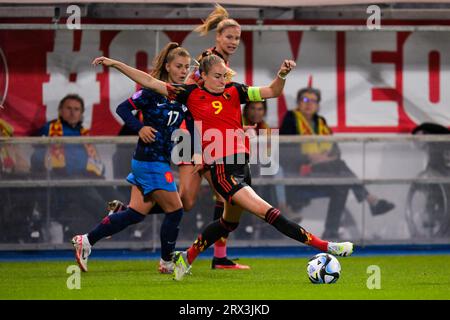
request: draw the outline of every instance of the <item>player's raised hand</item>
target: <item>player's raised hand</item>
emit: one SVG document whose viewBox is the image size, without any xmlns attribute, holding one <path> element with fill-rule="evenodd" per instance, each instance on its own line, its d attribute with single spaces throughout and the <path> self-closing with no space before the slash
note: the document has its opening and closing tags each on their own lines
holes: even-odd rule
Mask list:
<svg viewBox="0 0 450 320">
<path fill-rule="evenodd" d="M 278 74 L 282 79 L 286 79 L 285 78 L 296 65 L 296 63 L 292 60 L 284 60 L 283 63 L 282 63 L 279 71 Z"/>
<path fill-rule="evenodd" d="M 103 65 L 109 67 L 114 66 L 115 63 L 117 63 L 117 61 L 113 59 L 111 59 L 107 57 L 101 56 L 102 57 L 98 57 L 93 60 L 92 63 L 94 66 L 102 64 L 100 65 Z"/>
<path fill-rule="evenodd" d="M 157 130 L 150 126 L 145 126 L 141 128 L 138 134 L 141 140 L 145 143 L 151 143 L 155 141 L 155 133 L 158 132 Z"/>
</svg>

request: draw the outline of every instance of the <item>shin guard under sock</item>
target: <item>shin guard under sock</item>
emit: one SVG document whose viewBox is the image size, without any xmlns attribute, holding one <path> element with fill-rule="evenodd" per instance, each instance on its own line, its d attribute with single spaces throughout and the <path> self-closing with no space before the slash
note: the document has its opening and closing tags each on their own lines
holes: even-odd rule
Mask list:
<svg viewBox="0 0 450 320">
<path fill-rule="evenodd" d="M 293 239 L 303 243 L 314 247 L 322 251 L 327 251 L 328 246 L 328 242 L 324 241 L 319 238 L 308 232 L 299 225 L 289 220 L 282 216 L 279 210 L 275 208 L 271 208 L 266 212 L 265 220 L 279 231 L 285 235 Z"/>
<path fill-rule="evenodd" d="M 160 233 L 161 247 L 161 258 L 166 261 L 171 261 L 171 255 L 174 251 L 179 231 L 179 226 L 181 219 L 183 215 L 183 208 L 169 213 L 165 213 L 164 219 L 161 225 Z"/>
<path fill-rule="evenodd" d="M 192 263 L 198 255 L 209 247 L 219 239 L 223 237 L 227 237 L 229 233 L 236 229 L 238 225 L 238 223 L 227 222 L 221 218 L 210 223 L 198 237 L 194 243 L 188 250 L 188 262 Z"/>
<path fill-rule="evenodd" d="M 214 257 L 219 258 L 225 258 L 227 255 L 227 250 L 226 244 L 227 238 L 223 237 L 222 237 L 214 243 Z M 217 220 L 221 218 L 223 214 L 224 210 L 224 203 L 221 201 L 216 201 L 214 212 L 214 220 Z"/>
<path fill-rule="evenodd" d="M 111 214 L 105 217 L 97 227 L 90 232 L 87 236 L 90 244 L 93 245 L 98 241 L 103 238 L 110 236 L 121 231 L 130 225 L 138 223 L 144 220 L 145 216 L 136 211 L 129 207 L 126 210 Z"/>
</svg>

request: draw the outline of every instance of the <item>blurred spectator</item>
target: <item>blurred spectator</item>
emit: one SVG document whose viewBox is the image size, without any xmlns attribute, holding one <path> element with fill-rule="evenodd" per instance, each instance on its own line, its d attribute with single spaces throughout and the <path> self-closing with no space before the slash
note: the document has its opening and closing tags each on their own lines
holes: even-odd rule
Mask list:
<svg viewBox="0 0 450 320">
<path fill-rule="evenodd" d="M 45 172 L 47 168 L 54 175 L 60 178 L 66 176 L 72 178 L 76 177 L 81 178 L 103 177 L 104 171 L 104 166 L 99 157 L 96 148 L 91 144 L 62 144 L 59 143 L 50 145 L 49 149 L 45 150 L 46 156 L 43 149 L 39 149 L 33 156 L 32 161 L 34 172 Z M 61 137 L 77 137 L 89 135 L 89 130 L 84 128 L 82 124 L 84 109 L 84 102 L 82 98 L 75 94 L 68 94 L 60 102 L 58 108 L 58 118 L 47 123 L 39 131 L 38 136 Z"/>
<path fill-rule="evenodd" d="M 7 143 L 3 143 L 0 147 L 0 177 L 7 176 L 16 175 L 21 175 L 29 173 L 30 168 L 30 164 L 26 159 L 18 146 L 13 146 Z M 0 119 L 0 137 L 13 137 L 13 127 L 9 123 L 2 119 Z"/>
<path fill-rule="evenodd" d="M 429 142 L 421 145 L 426 148 L 428 153 L 428 158 L 427 169 L 430 169 L 439 174 L 445 176 L 450 175 L 450 142 Z M 448 128 L 438 124 L 426 122 L 421 124 L 412 130 L 412 134 L 450 134 L 450 130 Z"/>
<path fill-rule="evenodd" d="M 32 194 L 33 190 L 25 187 L 17 188 L 11 188 L 0 188 L 0 223 L 2 230 L 0 237 L 0 242 L 28 242 L 33 241 L 33 237 L 39 236 L 38 231 L 40 227 L 35 221 L 32 213 L 33 204 L 28 201 L 23 201 L 28 195 Z M 30 165 L 20 145 L 14 145 L 10 144 L 6 141 L 0 143 L 0 178 L 2 181 L 15 180 L 21 180 L 29 175 Z M 9 123 L 0 118 L 0 137 L 7 138 L 13 137 L 14 129 Z"/>
<path fill-rule="evenodd" d="M 450 190 L 450 184 L 446 183 L 432 184 L 413 183 L 410 188 L 408 196 L 409 206 L 410 207 L 407 211 L 407 219 L 410 232 L 413 237 L 448 237 L 450 233 L 450 212 L 448 205 Z M 425 170 L 420 173 L 418 177 L 438 177 L 442 178 L 450 176 L 450 139 L 444 139 L 440 141 L 417 141 L 416 144 L 419 148 L 425 151 L 428 155 Z M 450 130 L 446 127 L 435 123 L 425 122 L 413 129 L 412 134 L 419 135 L 427 135 L 431 134 L 446 135 L 450 134 Z M 422 202 L 417 202 L 415 193 Z"/>
<path fill-rule="evenodd" d="M 450 130 L 448 128 L 441 125 L 435 123 L 425 122 L 413 129 L 412 134 L 450 134 Z"/>
<path fill-rule="evenodd" d="M 265 119 L 267 114 L 267 105 L 266 101 L 257 101 L 253 102 L 249 102 L 243 106 L 242 119 L 244 128 L 246 128 L 246 134 L 251 139 L 255 136 L 265 133 L 269 137 L 268 142 L 267 155 L 269 158 L 271 150 L 270 146 L 271 140 L 270 141 L 271 130 L 270 126 L 266 123 Z M 286 204 L 286 200 L 284 186 L 280 185 L 275 186 L 273 185 L 255 185 L 254 188 L 257 193 L 262 197 L 279 208 L 283 213 L 289 215 L 291 212 Z M 241 225 L 249 224 L 247 225 L 250 226 L 256 221 L 257 231 L 264 230 L 264 235 L 257 235 L 258 238 L 260 236 L 266 238 L 271 235 L 278 237 L 278 234 L 271 229 L 273 228 L 266 228 L 266 225 L 261 225 L 250 215 L 241 217 Z M 252 177 L 258 178 L 263 176 L 260 175 L 260 169 L 262 165 L 252 165 L 251 167 Z M 241 228 L 241 230 L 253 230 L 253 225 L 251 228 L 247 227 Z M 255 152 L 257 151 L 250 148 L 250 152 Z M 259 131 L 261 130 L 268 130 L 266 131 Z"/>
<path fill-rule="evenodd" d="M 249 102 L 244 106 L 243 111 L 243 126 L 255 126 L 254 130 L 255 129 L 258 133 L 259 129 L 268 129 L 270 133 L 270 128 L 268 124 L 264 120 L 267 113 L 267 106 L 266 101 L 260 101 L 256 102 Z"/>
<path fill-rule="evenodd" d="M 349 189 L 352 190 L 358 202 L 368 201 L 372 215 L 378 215 L 386 213 L 394 208 L 394 204 L 370 194 L 362 184 L 348 186 L 339 185 L 335 186 L 311 186 L 289 187 L 287 192 L 289 204 L 291 204 L 291 199 L 299 205 L 304 206 L 313 198 L 325 197 L 330 198 L 325 225 L 324 238 L 337 238 L 342 215 L 344 211 Z M 301 144 L 300 153 L 293 151 L 297 155 L 294 161 L 285 161 L 282 166 L 290 172 L 305 177 L 335 177 L 356 178 L 356 176 L 342 159 L 340 149 L 336 143 L 324 142 L 310 142 Z M 320 90 L 308 87 L 298 91 L 297 98 L 297 109 L 287 112 L 283 120 L 280 130 L 280 134 L 289 135 L 331 135 L 332 133 L 324 118 L 318 114 L 321 95 Z"/>
<path fill-rule="evenodd" d="M 106 214 L 107 203 L 109 199 L 124 199 L 113 187 L 100 187 L 84 186 L 71 188 L 61 187 L 47 189 L 37 196 L 38 207 L 40 212 L 47 212 L 51 219 L 56 220 L 64 226 L 64 234 L 67 239 L 85 229 L 87 225 L 92 225 L 102 216 Z M 44 178 L 48 175 L 53 179 L 67 178 L 73 181 L 77 179 L 104 179 L 104 166 L 94 145 L 90 143 L 81 144 L 72 144 L 56 143 L 49 146 L 36 146 L 32 159 L 32 170 L 36 177 Z M 68 94 L 60 102 L 58 108 L 58 118 L 47 123 L 39 130 L 39 135 L 53 137 L 79 137 L 89 135 L 89 130 L 82 126 L 84 107 L 84 101 L 78 94 Z"/>
</svg>

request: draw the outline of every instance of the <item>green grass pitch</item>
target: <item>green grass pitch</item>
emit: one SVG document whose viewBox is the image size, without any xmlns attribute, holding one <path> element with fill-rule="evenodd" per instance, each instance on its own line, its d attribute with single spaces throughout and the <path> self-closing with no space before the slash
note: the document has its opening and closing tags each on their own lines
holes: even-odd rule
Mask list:
<svg viewBox="0 0 450 320">
<path fill-rule="evenodd" d="M 66 283 L 70 274 L 66 273 L 67 268 L 75 263 L 70 261 L 0 262 L 0 299 L 110 299 L 207 300 L 211 299 L 226 300 L 254 299 L 271 300 L 335 299 L 450 299 L 450 255 L 435 255 L 407 256 L 379 256 L 339 258 L 342 268 L 341 278 L 333 285 L 314 285 L 309 282 L 306 273 L 307 258 L 241 258 L 240 262 L 251 265 L 252 270 L 210 270 L 210 259 L 201 259 L 193 265 L 193 275 L 187 277 L 181 282 L 173 281 L 171 276 L 158 274 L 156 260 L 131 260 L 123 261 L 90 259 L 88 273 L 81 273 L 80 289 L 69 290 Z M 381 271 L 381 289 L 368 289 L 366 283 L 369 276 L 366 269 L 371 265 L 378 265 Z"/>
</svg>

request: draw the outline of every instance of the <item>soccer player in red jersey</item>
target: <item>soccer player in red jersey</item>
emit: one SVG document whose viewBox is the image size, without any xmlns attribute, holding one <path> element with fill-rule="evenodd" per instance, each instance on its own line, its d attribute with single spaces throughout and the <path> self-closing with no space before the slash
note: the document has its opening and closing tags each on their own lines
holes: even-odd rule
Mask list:
<svg viewBox="0 0 450 320">
<path fill-rule="evenodd" d="M 235 53 L 239 46 L 241 35 L 241 28 L 238 22 L 230 18 L 227 10 L 218 4 L 216 4 L 215 8 L 204 21 L 202 25 L 193 30 L 202 36 L 206 36 L 209 31 L 216 29 L 215 46 L 205 50 L 196 58 L 199 63 L 205 57 L 214 54 L 222 58 L 228 67 L 230 57 Z M 194 207 L 201 183 L 203 177 L 207 180 L 213 191 L 216 201 L 214 211 L 213 219 L 216 220 L 222 216 L 224 208 L 224 200 L 215 189 L 211 179 L 211 173 L 207 170 L 202 170 L 197 173 L 193 174 L 193 165 L 190 160 L 189 162 L 182 162 L 178 164 L 179 170 L 179 188 L 180 196 L 183 202 L 184 210 L 189 211 Z M 214 255 L 212 261 L 212 269 L 249 269 L 249 266 L 236 263 L 227 258 L 227 237 L 222 237 L 214 245 Z M 198 66 L 184 82 L 188 84 L 198 83 L 201 85 L 202 81 Z M 182 125 L 186 127 L 193 126 L 193 117 L 188 113 Z"/>
<path fill-rule="evenodd" d="M 144 87 L 148 88 L 167 96 L 171 100 L 175 100 L 187 106 L 196 121 L 201 121 L 201 126 L 203 159 L 208 165 L 215 188 L 226 201 L 223 217 L 209 224 L 198 237 L 191 247 L 174 255 L 175 268 L 174 279 L 181 280 L 185 274 L 189 272 L 191 265 L 198 255 L 222 237 L 226 237 L 231 232 L 237 228 L 241 214 L 245 210 L 257 216 L 273 226 L 280 232 L 293 239 L 323 251 L 340 256 L 347 256 L 353 253 L 353 244 L 349 242 L 338 243 L 322 240 L 295 223 L 285 218 L 279 211 L 257 195 L 251 187 L 251 179 L 241 117 L 241 103 L 277 97 L 282 93 L 287 75 L 295 65 L 294 61 L 284 60 L 275 78 L 270 85 L 262 87 L 250 87 L 246 85 L 227 81 L 229 70 L 222 59 L 215 55 L 210 55 L 201 60 L 200 70 L 204 83 L 201 87 L 196 84 L 172 85 L 154 78 L 146 73 L 130 67 L 118 61 L 103 57 L 96 58 L 92 63 L 113 67 L 126 75 Z M 220 143 L 220 136 L 225 139 L 225 143 Z M 229 140 L 229 132 L 233 133 Z"/>
</svg>

